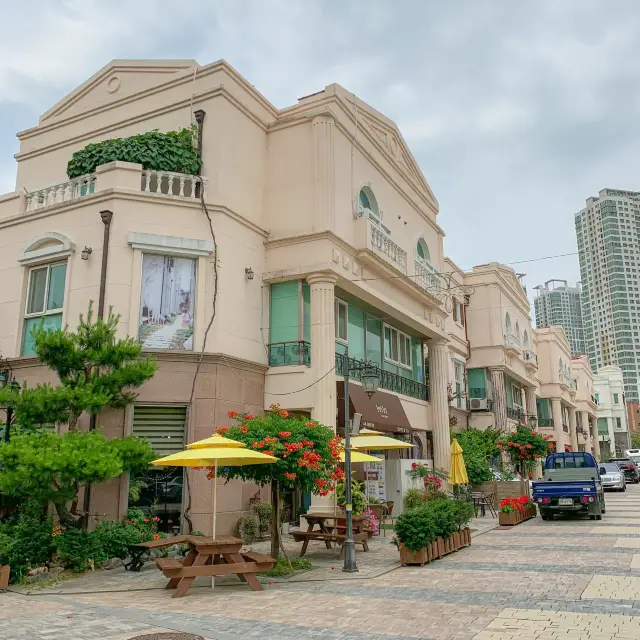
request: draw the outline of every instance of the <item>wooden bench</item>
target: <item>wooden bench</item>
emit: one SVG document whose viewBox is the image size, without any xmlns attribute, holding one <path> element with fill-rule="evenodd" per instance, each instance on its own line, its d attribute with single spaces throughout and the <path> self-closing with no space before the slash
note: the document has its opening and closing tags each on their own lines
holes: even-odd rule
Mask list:
<svg viewBox="0 0 640 640">
<path fill-rule="evenodd" d="M 324 541 L 327 549 L 332 549 L 332 541 L 341 545 L 340 557 L 342 557 L 344 552 L 344 544 L 346 541 L 346 535 L 337 533 L 327 533 L 319 531 L 298 531 L 290 533 L 296 542 L 303 542 L 300 557 L 304 556 L 308 547 L 309 541 L 314 540 Z M 360 532 L 353 535 L 354 540 L 357 544 L 361 544 L 365 552 L 369 551 L 367 540 L 368 536 L 366 532 Z"/>
<path fill-rule="evenodd" d="M 162 538 L 129 546 L 129 550 L 130 558 L 129 562 L 124 563 L 125 570 L 130 571 L 139 572 L 144 563 L 142 556 L 151 550 L 168 546 L 172 546 L 176 544 L 182 544 L 186 542 L 186 536 L 182 535 L 168 538 Z"/>
</svg>

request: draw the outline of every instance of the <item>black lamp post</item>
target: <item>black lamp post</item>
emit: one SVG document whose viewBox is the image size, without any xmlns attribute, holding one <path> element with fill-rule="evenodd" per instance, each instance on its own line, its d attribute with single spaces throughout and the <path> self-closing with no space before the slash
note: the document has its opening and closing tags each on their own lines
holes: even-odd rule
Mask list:
<svg viewBox="0 0 640 640">
<path fill-rule="evenodd" d="M 0 371 L 0 388 L 5 388 L 9 387 L 12 391 L 20 392 L 20 386 L 13 376 L 10 370 Z M 13 408 L 9 405 L 6 406 L 6 424 L 4 432 L 4 441 L 9 443 L 10 437 L 10 429 L 13 418 Z"/>
<path fill-rule="evenodd" d="M 349 393 L 349 373 L 354 372 L 359 372 L 362 385 L 370 399 L 377 390 L 380 383 L 380 375 L 377 365 L 366 362 L 349 364 L 348 350 L 343 356 L 344 392 L 345 406 L 344 410 L 345 452 L 345 486 L 346 538 L 344 548 L 344 559 L 343 572 L 354 572 L 358 571 L 355 554 L 355 542 L 353 538 L 352 489 L 351 478 L 351 456 L 350 433 L 351 427 L 349 419 L 350 408 Z"/>
</svg>

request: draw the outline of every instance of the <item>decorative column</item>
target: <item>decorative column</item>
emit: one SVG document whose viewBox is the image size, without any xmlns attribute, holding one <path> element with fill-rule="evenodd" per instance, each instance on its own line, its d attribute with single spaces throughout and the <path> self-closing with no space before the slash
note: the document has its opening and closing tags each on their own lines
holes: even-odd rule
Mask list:
<svg viewBox="0 0 640 640">
<path fill-rule="evenodd" d="M 313 228 L 315 232 L 335 228 L 335 172 L 334 149 L 334 135 L 335 121 L 331 115 L 319 115 L 312 120 L 313 146 L 314 207 L 313 216 Z"/>
<path fill-rule="evenodd" d="M 336 275 L 331 272 L 319 272 L 308 275 L 306 279 L 310 287 L 311 359 L 311 367 L 312 379 L 317 382 L 313 387 L 313 398 L 312 419 L 336 431 L 337 392 L 335 372 L 331 371 L 335 365 L 335 311 L 334 306 Z M 310 513 L 329 512 L 333 511 L 333 503 L 330 496 L 312 495 Z"/>
<path fill-rule="evenodd" d="M 600 460 L 600 444 L 598 430 L 597 419 L 591 420 L 588 413 L 586 412 L 591 435 L 594 455 L 599 462 Z"/>
<path fill-rule="evenodd" d="M 527 420 L 530 416 L 534 416 L 537 421 L 537 415 L 536 388 L 532 386 L 530 387 L 525 387 L 525 396 L 526 406 Z"/>
<path fill-rule="evenodd" d="M 564 449 L 565 441 L 562 420 L 562 409 L 561 400 L 558 398 L 552 398 L 551 402 L 552 406 L 552 415 L 553 419 L 556 444 L 556 452 L 562 453 L 566 450 Z"/>
<path fill-rule="evenodd" d="M 311 366 L 314 380 L 318 380 L 313 389 L 314 405 L 312 411 L 312 418 L 322 424 L 336 430 L 336 419 L 337 401 L 335 373 L 329 373 L 335 366 L 335 285 L 338 276 L 331 272 L 311 273 L 306 279 L 310 287 L 311 359 Z"/>
<path fill-rule="evenodd" d="M 576 412 L 575 408 L 569 408 L 569 422 L 570 436 L 571 448 L 573 452 L 577 452 L 579 450 L 578 446 L 577 425 L 577 419 Z"/>
<path fill-rule="evenodd" d="M 499 368 L 489 367 L 493 391 L 493 401 L 494 423 L 493 428 L 505 433 L 508 427 L 507 416 L 506 395 L 505 391 L 504 372 L 502 368 Z"/>
<path fill-rule="evenodd" d="M 450 446 L 449 407 L 447 388 L 449 376 L 449 352 L 444 340 L 430 340 L 428 344 L 429 370 L 430 398 L 434 423 L 432 427 L 434 456 L 434 467 L 437 469 L 450 470 Z"/>
</svg>

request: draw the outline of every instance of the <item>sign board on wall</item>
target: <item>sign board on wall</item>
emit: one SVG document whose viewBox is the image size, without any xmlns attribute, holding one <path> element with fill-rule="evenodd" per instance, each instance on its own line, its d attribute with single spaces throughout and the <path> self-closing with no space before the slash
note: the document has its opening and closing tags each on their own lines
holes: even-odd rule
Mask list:
<svg viewBox="0 0 640 640">
<path fill-rule="evenodd" d="M 368 498 L 376 498 L 382 502 L 386 501 L 385 470 L 385 465 L 384 454 L 371 454 L 380 459 L 380 462 L 369 462 L 364 464 L 365 480 L 365 491 Z"/>
</svg>

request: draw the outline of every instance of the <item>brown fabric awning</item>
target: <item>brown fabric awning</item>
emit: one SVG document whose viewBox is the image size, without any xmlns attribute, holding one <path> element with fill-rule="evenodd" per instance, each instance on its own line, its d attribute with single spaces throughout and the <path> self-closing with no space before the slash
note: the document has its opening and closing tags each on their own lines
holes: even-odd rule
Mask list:
<svg viewBox="0 0 640 640">
<path fill-rule="evenodd" d="M 361 428 L 366 428 L 395 433 L 406 433 L 411 432 L 411 427 L 400 400 L 396 395 L 378 390 L 370 399 L 361 385 L 350 382 L 349 387 L 350 412 L 349 419 L 353 418 L 354 413 L 362 414 Z M 337 382 L 338 424 L 344 427 L 344 382 Z"/>
</svg>

